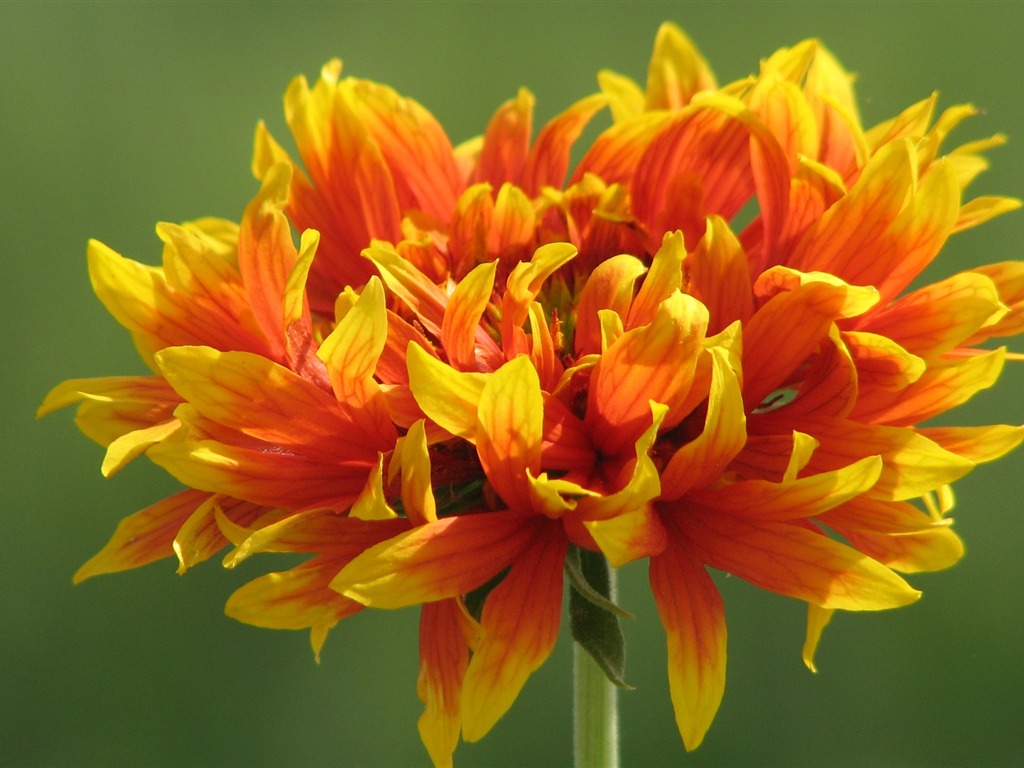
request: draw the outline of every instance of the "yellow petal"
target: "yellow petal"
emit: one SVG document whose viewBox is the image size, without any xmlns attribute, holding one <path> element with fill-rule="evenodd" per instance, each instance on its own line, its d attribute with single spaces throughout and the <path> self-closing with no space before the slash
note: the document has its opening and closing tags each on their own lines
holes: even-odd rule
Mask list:
<svg viewBox="0 0 1024 768">
<path fill-rule="evenodd" d="M 683 540 L 671 535 L 669 545 L 663 554 L 651 558 L 650 565 L 651 588 L 666 634 L 668 649 L 668 678 L 676 723 L 687 750 L 697 749 L 717 712 L 724 692 L 726 664 L 726 628 L 723 604 L 717 589 L 701 563 L 696 561 Z"/>
</svg>

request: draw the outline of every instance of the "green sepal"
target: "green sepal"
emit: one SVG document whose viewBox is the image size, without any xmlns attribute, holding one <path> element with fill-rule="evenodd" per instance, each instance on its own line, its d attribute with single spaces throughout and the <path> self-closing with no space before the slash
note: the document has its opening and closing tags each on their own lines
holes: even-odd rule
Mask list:
<svg viewBox="0 0 1024 768">
<path fill-rule="evenodd" d="M 574 639 L 595 661 L 610 681 L 618 687 L 629 690 L 635 688 L 625 681 L 625 640 L 619 624 L 619 616 L 633 619 L 633 615 L 616 605 L 610 598 L 610 581 L 607 561 L 602 554 L 570 546 L 566 559 L 565 571 L 570 582 L 569 611 L 571 633 Z"/>
</svg>

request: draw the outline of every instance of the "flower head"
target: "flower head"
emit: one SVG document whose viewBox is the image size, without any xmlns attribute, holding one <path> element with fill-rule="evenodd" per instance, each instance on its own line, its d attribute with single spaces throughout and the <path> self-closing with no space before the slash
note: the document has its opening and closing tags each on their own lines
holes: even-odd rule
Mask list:
<svg viewBox="0 0 1024 768">
<path fill-rule="evenodd" d="M 143 452 L 188 488 L 127 519 L 79 577 L 131 567 L 176 553 L 184 569 L 231 543 L 228 567 L 263 550 L 308 553 L 304 564 L 254 580 L 230 597 L 228 614 L 260 626 L 310 629 L 317 653 L 332 625 L 363 608 L 421 607 L 420 733 L 435 765 L 449 764 L 459 737 L 477 740 L 501 717 L 557 642 L 565 572 L 573 593 L 615 613 L 581 573 L 580 557 L 613 566 L 644 559 L 667 640 L 669 684 L 678 727 L 688 750 L 700 745 L 724 694 L 727 626 L 711 568 L 808 603 L 806 665 L 833 611 L 893 609 L 920 598 L 900 574 L 947 568 L 963 553 L 950 522 L 951 483 L 1024 440 L 1021 426 L 925 426 L 996 381 L 1008 353 L 981 344 L 1023 331 L 1024 263 L 986 265 L 925 285 L 919 278 L 953 234 L 1020 206 L 1010 198 L 962 198 L 1000 136 L 945 151 L 947 136 L 974 108 L 954 106 L 933 119 L 934 95 L 871 130 L 861 126 L 850 78 L 821 44 L 811 40 L 771 55 L 755 75 L 720 87 L 699 52 L 677 28 L 666 24 L 658 34 L 645 88 L 612 72 L 599 75 L 601 91 L 574 104 L 531 137 L 533 98 L 526 90 L 499 108 L 480 138 L 455 147 L 428 110 L 382 85 L 340 76 L 341 62 L 330 62 L 313 88 L 301 77 L 288 89 L 284 109 L 299 152 L 295 160 L 260 126 L 252 165 L 263 186 L 236 226 L 212 220 L 158 228 L 165 245 L 163 268 L 145 267 L 92 243 L 89 266 L 98 296 L 130 331 L 153 376 L 66 381 L 49 395 L 40 412 L 78 402 L 80 427 L 107 448 L 107 475 Z M 585 126 L 606 106 L 612 120 L 570 169 L 570 151 Z M 593 628 L 573 626 L 584 645 Z"/>
</svg>

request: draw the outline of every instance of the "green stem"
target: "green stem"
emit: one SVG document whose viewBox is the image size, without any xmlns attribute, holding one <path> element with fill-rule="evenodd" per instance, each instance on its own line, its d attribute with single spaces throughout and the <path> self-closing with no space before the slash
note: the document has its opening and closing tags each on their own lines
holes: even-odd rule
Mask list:
<svg viewBox="0 0 1024 768">
<path fill-rule="evenodd" d="M 617 689 L 609 680 L 605 673 L 584 648 L 577 642 L 573 644 L 574 650 L 573 674 L 574 682 L 574 768 L 619 768 L 619 731 L 617 701 Z M 610 571 L 609 598 L 615 600 L 614 572 Z"/>
</svg>

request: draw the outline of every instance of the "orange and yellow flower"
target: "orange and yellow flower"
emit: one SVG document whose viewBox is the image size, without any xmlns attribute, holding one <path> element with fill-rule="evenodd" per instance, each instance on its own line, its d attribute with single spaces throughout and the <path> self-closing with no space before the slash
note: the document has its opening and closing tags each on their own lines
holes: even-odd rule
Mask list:
<svg viewBox="0 0 1024 768">
<path fill-rule="evenodd" d="M 692 42 L 669 24 L 657 37 L 645 88 L 612 72 L 599 75 L 601 92 L 578 101 L 532 136 L 533 97 L 525 90 L 499 108 L 480 138 L 455 147 L 427 109 L 379 84 L 341 77 L 341 62 L 330 62 L 313 88 L 299 77 L 284 98 L 298 161 L 259 126 L 253 168 L 263 187 L 237 226 L 213 219 L 157 229 L 165 243 L 163 267 L 145 267 L 91 243 L 90 272 L 99 298 L 131 333 L 153 376 L 66 381 L 49 395 L 40 412 L 76 403 L 81 430 L 107 447 L 105 475 L 144 453 L 188 488 L 127 519 L 79 577 L 128 568 L 176 553 L 183 569 L 233 543 L 226 566 L 266 550 L 308 553 L 306 563 L 250 582 L 228 600 L 228 614 L 259 626 L 310 629 L 317 653 L 332 625 L 363 608 L 420 607 L 420 734 L 435 765 L 449 765 L 459 738 L 480 739 L 505 712 L 558 639 L 565 572 L 575 591 L 614 611 L 578 574 L 580 553 L 615 567 L 644 558 L 668 645 L 668 679 L 678 727 L 688 750 L 701 743 L 725 692 L 726 630 L 722 602 L 709 568 L 808 603 L 806 665 L 833 611 L 902 607 L 920 596 L 899 574 L 948 568 L 963 554 L 949 517 L 952 482 L 1021 443 L 1024 427 L 925 425 L 996 382 L 1008 353 L 982 344 L 1024 331 L 1024 262 L 984 265 L 923 286 L 918 278 L 952 235 L 1020 206 L 1008 197 L 962 198 L 1000 135 L 943 152 L 949 133 L 975 109 L 957 105 L 934 118 L 934 95 L 868 131 L 861 126 L 850 78 L 820 42 L 808 41 L 767 58 L 756 75 L 720 87 Z M 612 121 L 570 169 L 570 151 L 587 124 L 607 106 Z"/>
</svg>

